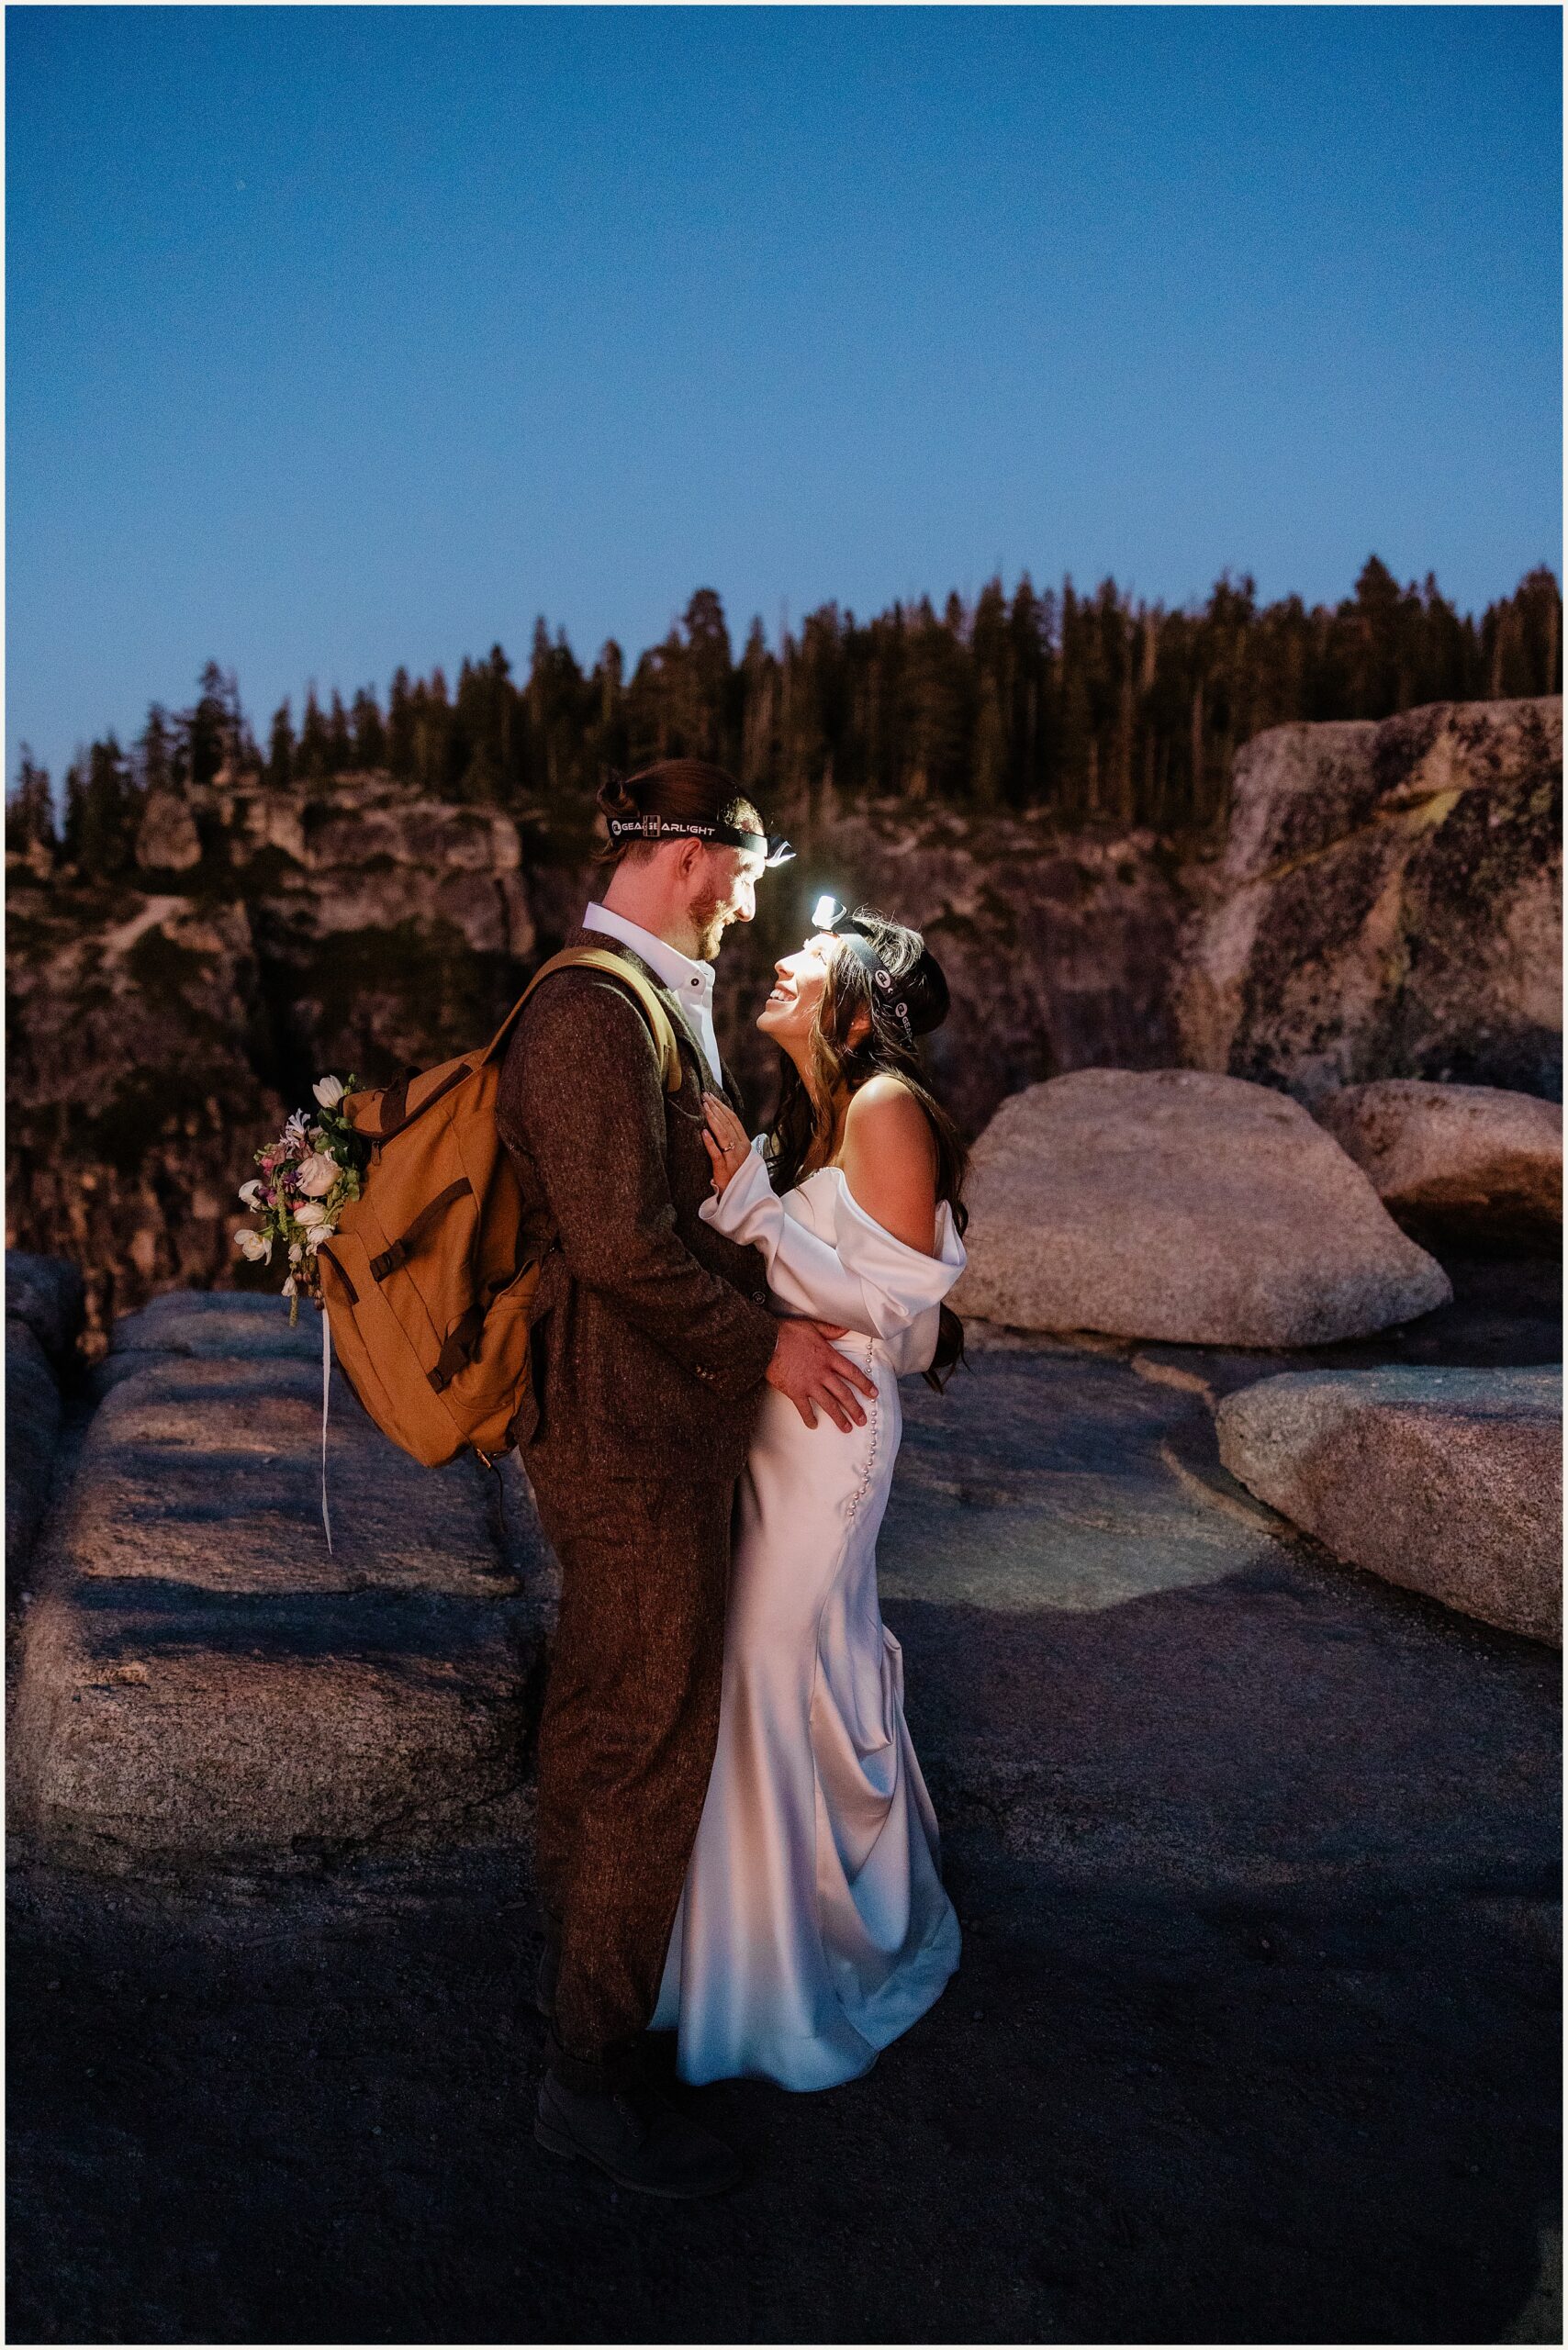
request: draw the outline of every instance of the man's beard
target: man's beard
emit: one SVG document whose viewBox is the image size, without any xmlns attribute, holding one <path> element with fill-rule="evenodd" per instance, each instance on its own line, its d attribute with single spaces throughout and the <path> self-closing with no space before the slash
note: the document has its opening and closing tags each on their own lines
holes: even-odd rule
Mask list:
<svg viewBox="0 0 1568 2350">
<path fill-rule="evenodd" d="M 717 893 L 711 892 L 693 900 L 689 909 L 689 915 L 697 935 L 696 960 L 713 961 L 720 947 L 723 932 L 727 925 L 723 902 Z"/>
</svg>

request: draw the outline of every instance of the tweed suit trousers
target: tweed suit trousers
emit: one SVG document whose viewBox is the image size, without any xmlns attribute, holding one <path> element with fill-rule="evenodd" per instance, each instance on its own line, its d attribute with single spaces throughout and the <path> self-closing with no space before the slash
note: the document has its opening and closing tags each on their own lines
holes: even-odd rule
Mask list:
<svg viewBox="0 0 1568 2350">
<path fill-rule="evenodd" d="M 537 1878 L 543 1904 L 559 1942 L 554 2060 L 567 2086 L 590 2090 L 616 2086 L 655 2007 L 667 1943 L 705 1799 L 718 1731 L 734 1481 L 702 1481 L 686 1473 L 552 1477 L 545 1447 L 528 1462 L 542 1521 L 562 1566 L 562 1593 L 538 1740 Z"/>
</svg>

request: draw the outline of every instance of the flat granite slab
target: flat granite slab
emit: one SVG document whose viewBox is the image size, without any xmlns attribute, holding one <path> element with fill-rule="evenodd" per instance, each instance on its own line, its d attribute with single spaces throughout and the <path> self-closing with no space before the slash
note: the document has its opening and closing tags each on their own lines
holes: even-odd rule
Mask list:
<svg viewBox="0 0 1568 2350">
<path fill-rule="evenodd" d="M 1538 1883 L 1553 1872 L 1558 1813 L 1558 1660 L 1551 1651 L 1347 1566 L 1242 1487 L 1220 1460 L 1211 1396 L 1234 1358 L 1195 1347 L 1159 1364 L 1133 1347 L 986 1339 L 940 1397 L 915 1379 L 900 1382 L 906 1425 L 891 1498 L 879 1543 L 879 1583 L 889 1623 L 904 1647 L 909 1725 L 943 1826 L 983 1819 L 1014 1854 L 1048 1869 L 1057 1883 L 1338 1899 L 1345 1888 L 1417 1878 L 1424 1884 Z"/>
<path fill-rule="evenodd" d="M 1219 1464 L 1209 1396 L 1259 1365 L 1171 1347 L 1150 1375 L 1134 1344 L 1015 1343 L 980 1330 L 946 1396 L 902 1382 L 906 1433 L 879 1559 L 886 1617 L 904 1649 L 910 1727 L 941 1826 L 943 1871 L 964 1935 L 960 1970 L 938 2003 L 860 2079 L 814 2097 L 745 2078 L 678 2094 L 743 2155 L 735 2193 L 690 2206 L 631 2196 L 535 2147 L 531 2128 L 545 2031 L 529 1998 L 541 1943 L 528 1835 L 364 1851 L 330 1868 L 93 1879 L 25 1857 L 11 1872 L 13 2335 L 76 2342 L 1383 2344 L 1561 2342 L 1559 1658 L 1336 1561 L 1236 1486 Z"/>
<path fill-rule="evenodd" d="M 476 1462 L 423 1470 L 383 1438 L 334 1374 L 328 1452 L 332 1550 L 321 1523 L 319 1326 L 312 1313 L 293 1331 L 276 1300 L 185 1294 L 164 1299 L 118 1326 L 71 1483 L 47 1529 L 31 1575 L 38 1595 L 24 1630 L 13 1720 L 12 1784 L 17 1811 L 50 1849 L 108 1869 L 151 1858 L 276 1863 L 367 1842 L 420 1841 L 482 1813 L 519 1787 L 542 1655 L 543 1613 L 505 1556 L 495 1484 Z"/>
</svg>

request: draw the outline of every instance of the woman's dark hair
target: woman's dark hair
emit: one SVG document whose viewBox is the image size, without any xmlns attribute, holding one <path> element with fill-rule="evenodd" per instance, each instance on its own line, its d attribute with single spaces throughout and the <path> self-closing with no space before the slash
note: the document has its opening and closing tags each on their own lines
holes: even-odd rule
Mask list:
<svg viewBox="0 0 1568 2350">
<path fill-rule="evenodd" d="M 852 1094 L 879 1070 L 893 1074 L 913 1093 L 929 1121 L 937 1150 L 936 1199 L 948 1202 L 960 1236 L 969 1220 L 961 1194 L 969 1154 L 956 1125 L 935 1096 L 915 1049 L 892 1007 L 903 999 L 916 1030 L 938 1024 L 946 1009 L 946 988 L 919 933 L 864 906 L 855 909 L 854 923 L 898 984 L 885 996 L 874 984 L 862 958 L 843 945 L 831 961 L 808 1042 L 813 1082 L 809 1087 L 792 1059 L 781 1054 L 781 1098 L 765 1146 L 772 1187 L 780 1193 L 796 1186 L 814 1150 L 824 1162 L 834 1135 L 834 1102 L 846 1090 Z M 938 1393 L 964 1357 L 962 1319 L 944 1303 L 935 1353 L 924 1377 Z M 861 1010 L 870 1013 L 870 1028 L 857 1043 L 846 1041 Z"/>
<path fill-rule="evenodd" d="M 626 820 L 654 813 L 668 819 L 734 824 L 760 832 L 764 829 L 759 812 L 727 771 L 714 764 L 691 758 L 660 761 L 627 778 L 610 778 L 601 784 L 595 798 L 603 815 Z M 645 861 L 656 854 L 660 842 L 635 838 L 616 842 L 613 837 L 594 850 L 592 862 L 615 866 L 623 861 Z"/>
</svg>

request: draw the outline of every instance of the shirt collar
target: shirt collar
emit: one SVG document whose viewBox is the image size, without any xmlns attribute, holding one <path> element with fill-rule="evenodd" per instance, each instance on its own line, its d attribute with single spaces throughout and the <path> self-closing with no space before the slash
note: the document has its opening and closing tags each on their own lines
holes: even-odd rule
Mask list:
<svg viewBox="0 0 1568 2350">
<path fill-rule="evenodd" d="M 656 934 L 594 901 L 584 914 L 582 927 L 605 932 L 631 946 L 684 1002 L 700 1003 L 712 994 L 715 974 L 711 964 L 689 958 Z"/>
</svg>

